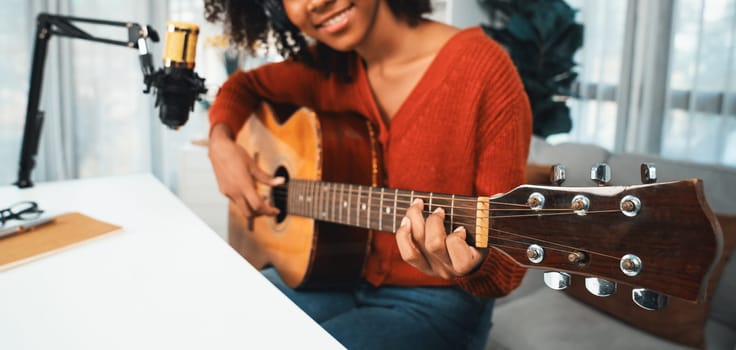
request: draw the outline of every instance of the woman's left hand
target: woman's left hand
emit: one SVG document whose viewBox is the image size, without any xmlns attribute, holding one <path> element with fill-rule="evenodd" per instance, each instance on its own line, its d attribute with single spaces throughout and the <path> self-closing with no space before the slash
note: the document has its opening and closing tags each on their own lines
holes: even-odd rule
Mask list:
<svg viewBox="0 0 736 350">
<path fill-rule="evenodd" d="M 487 250 L 479 250 L 466 243 L 466 229 L 460 225 L 452 233 L 447 234 L 444 227 L 445 211 L 441 208 L 435 209 L 425 220 L 423 214 L 424 202 L 420 199 L 416 199 L 407 211 L 396 234 L 397 243 L 402 259 L 421 271 L 428 275 L 441 277 L 447 279 L 468 274 L 481 264 L 487 254 Z"/>
</svg>

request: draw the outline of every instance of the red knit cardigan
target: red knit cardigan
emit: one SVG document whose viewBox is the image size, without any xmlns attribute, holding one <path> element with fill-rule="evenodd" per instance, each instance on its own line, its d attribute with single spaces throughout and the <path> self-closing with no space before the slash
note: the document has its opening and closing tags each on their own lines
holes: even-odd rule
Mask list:
<svg viewBox="0 0 736 350">
<path fill-rule="evenodd" d="M 351 82 L 344 82 L 332 75 L 328 77 L 302 63 L 291 61 L 269 64 L 252 71 L 235 73 L 223 84 L 210 110 L 210 124 L 225 123 L 236 133 L 262 100 L 305 106 L 315 110 L 337 112 L 356 112 L 377 124 L 383 152 L 386 187 L 463 195 L 491 195 L 507 191 L 523 182 L 531 131 L 531 111 L 521 81 L 508 55 L 477 26 L 455 34 L 440 50 L 427 70 L 387 125 L 381 117 L 362 64 L 356 64 L 356 72 Z M 425 275 L 402 260 L 393 233 L 376 232 L 372 241 L 364 278 L 373 285 L 436 286 L 457 284 L 475 295 L 496 297 L 506 295 L 520 284 L 525 271 L 500 251 L 492 249 L 478 270 L 466 276 L 450 280 Z"/>
</svg>

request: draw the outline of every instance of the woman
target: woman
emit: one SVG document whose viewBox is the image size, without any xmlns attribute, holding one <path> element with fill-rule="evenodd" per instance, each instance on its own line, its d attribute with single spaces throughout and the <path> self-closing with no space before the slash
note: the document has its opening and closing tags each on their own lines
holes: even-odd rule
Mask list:
<svg viewBox="0 0 736 350">
<path fill-rule="evenodd" d="M 235 43 L 249 45 L 264 38 L 269 28 L 276 30 L 276 46 L 288 60 L 232 75 L 220 90 L 210 112 L 211 125 L 209 154 L 221 192 L 235 202 L 245 216 L 274 215 L 279 211 L 255 192 L 255 181 L 274 186 L 284 180 L 264 173 L 232 139 L 262 100 L 300 105 L 316 110 L 336 112 L 357 112 L 377 125 L 384 161 L 386 187 L 469 195 L 487 195 L 506 191 L 523 182 L 531 130 L 531 112 L 519 77 L 506 53 L 477 27 L 464 30 L 421 18 L 431 10 L 429 0 L 205 0 L 208 20 L 224 20 Z M 375 232 L 362 283 L 356 290 L 302 292 L 288 289 L 273 271 L 264 272 L 281 290 L 348 348 L 482 348 L 489 331 L 493 297 L 503 296 L 518 286 L 525 271 L 495 249 L 481 250 L 467 245 L 463 226 L 447 234 L 443 226 L 444 210 L 438 207 L 425 217 L 421 200 L 413 202 L 396 233 Z M 308 47 L 305 36 L 317 43 Z"/>
</svg>

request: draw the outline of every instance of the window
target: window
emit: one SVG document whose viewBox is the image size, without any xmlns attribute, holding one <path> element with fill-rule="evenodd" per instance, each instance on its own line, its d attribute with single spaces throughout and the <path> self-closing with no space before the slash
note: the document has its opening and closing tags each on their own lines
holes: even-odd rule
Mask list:
<svg viewBox="0 0 736 350">
<path fill-rule="evenodd" d="M 574 129 L 568 134 L 550 136 L 550 142 L 572 141 L 594 143 L 613 151 L 657 154 L 668 158 L 736 167 L 736 59 L 736 0 L 667 0 L 655 1 L 617 0 L 611 1 L 569 0 L 570 5 L 579 9 L 578 20 L 585 25 L 585 43 L 578 56 L 580 78 L 577 87 L 577 96 L 569 101 Z"/>
<path fill-rule="evenodd" d="M 176 149 L 193 138 L 206 136 L 207 129 L 206 110 L 198 103 L 187 125 L 178 131 L 167 130 L 158 119 L 158 110 L 153 107 L 154 96 L 144 94 L 137 50 L 76 39 L 53 37 L 49 42 L 40 107 L 45 113 L 42 135 L 32 179 L 38 181 L 151 172 L 174 189 Z M 42 12 L 117 21 L 130 21 L 154 27 L 162 37 L 162 41 L 151 46 L 155 66 L 160 68 L 166 19 L 173 19 L 198 23 L 201 28 L 198 50 L 204 47 L 202 38 L 221 31 L 203 20 L 203 0 L 170 0 L 166 1 L 126 0 L 95 1 L 91 0 L 59 0 L 41 3 L 18 0 L 7 0 L 0 16 L 0 54 L 4 58 L 0 70 L 3 78 L 0 82 L 0 156 L 4 163 L 0 171 L 0 183 L 9 184 L 16 180 L 28 91 L 37 14 Z M 197 72 L 206 77 L 211 95 L 216 91 L 216 84 L 225 78 L 224 68 L 216 53 L 199 50 Z M 123 40 L 127 40 L 126 28 L 74 23 L 94 36 Z"/>
<path fill-rule="evenodd" d="M 29 43 L 32 34 L 19 34 L 29 32 L 25 29 L 31 27 L 33 19 L 29 16 L 21 15 L 27 13 L 28 2 L 21 0 L 8 0 L 4 5 L 5 10 L 0 15 L 0 54 L 3 58 L 3 62 L 0 66 L 0 95 L 0 158 L 2 162 L 0 169 L 0 183 L 9 184 L 14 181 L 18 168 L 18 158 L 20 147 L 27 96 L 29 73 L 30 52 L 32 47 Z"/>
</svg>

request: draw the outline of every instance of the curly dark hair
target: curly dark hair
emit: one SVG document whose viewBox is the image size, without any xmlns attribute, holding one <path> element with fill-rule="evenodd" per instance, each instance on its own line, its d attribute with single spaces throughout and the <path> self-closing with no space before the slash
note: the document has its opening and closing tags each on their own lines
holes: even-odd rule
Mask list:
<svg viewBox="0 0 736 350">
<path fill-rule="evenodd" d="M 223 22 L 233 44 L 243 47 L 252 52 L 254 42 L 266 42 L 270 31 L 274 32 L 275 46 L 276 50 L 284 57 L 304 62 L 321 70 L 327 75 L 335 73 L 349 81 L 350 64 L 353 53 L 345 52 L 339 52 L 325 45 L 318 42 L 315 50 L 310 50 L 305 36 L 288 19 L 283 9 L 282 0 L 204 0 L 205 10 L 205 18 L 211 22 Z M 385 0 L 394 15 L 405 20 L 412 26 L 418 25 L 422 20 L 422 16 L 432 11 L 430 0 Z"/>
</svg>

